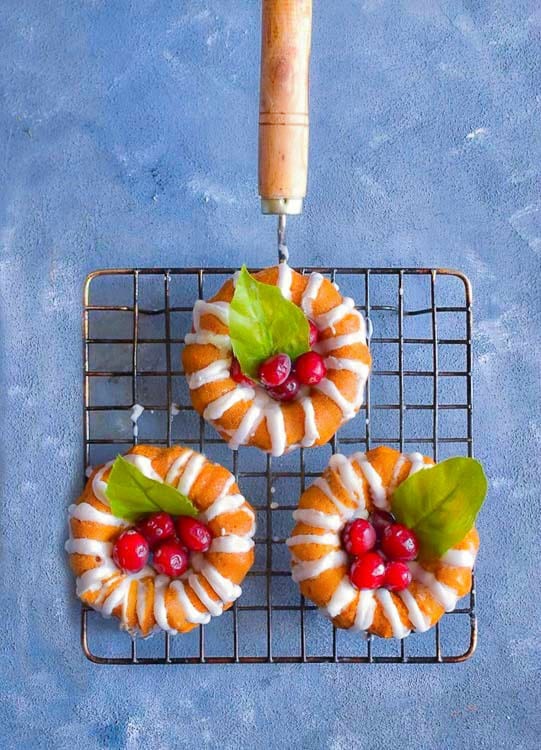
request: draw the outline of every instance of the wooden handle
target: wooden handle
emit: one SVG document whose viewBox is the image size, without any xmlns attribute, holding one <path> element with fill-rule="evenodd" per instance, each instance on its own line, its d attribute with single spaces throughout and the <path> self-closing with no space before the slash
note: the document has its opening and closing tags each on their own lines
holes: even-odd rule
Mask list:
<svg viewBox="0 0 541 750">
<path fill-rule="evenodd" d="M 262 34 L 259 132 L 259 191 L 263 213 L 282 214 L 302 213 L 303 199 L 306 194 L 309 138 L 308 91 L 312 6 L 312 0 L 262 0 Z"/>
</svg>

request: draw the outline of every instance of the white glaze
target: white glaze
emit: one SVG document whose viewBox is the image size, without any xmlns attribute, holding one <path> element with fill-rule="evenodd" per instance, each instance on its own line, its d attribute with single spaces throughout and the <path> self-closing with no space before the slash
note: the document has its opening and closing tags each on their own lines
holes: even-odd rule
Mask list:
<svg viewBox="0 0 541 750">
<path fill-rule="evenodd" d="M 86 538 L 74 538 L 70 537 L 65 544 L 65 550 L 70 554 L 77 554 L 96 557 L 103 561 L 111 557 L 112 547 L 112 543 L 94 539 Z"/>
<path fill-rule="evenodd" d="M 367 517 L 367 512 L 364 512 L 364 506 L 349 506 L 342 503 L 332 491 L 328 482 L 323 477 L 319 477 L 313 482 L 314 486 L 318 487 L 334 505 L 343 519 L 348 520 L 357 514 L 355 512 L 359 510 L 358 517 Z"/>
<path fill-rule="evenodd" d="M 421 470 L 431 468 L 432 465 L 424 463 L 424 458 L 422 454 L 418 452 L 412 452 L 414 453 L 407 454 L 406 458 L 411 462 L 411 467 L 408 476 L 410 476 L 416 473 Z"/>
<path fill-rule="evenodd" d="M 92 569 L 88 570 L 76 579 L 76 592 L 79 597 L 86 593 L 95 591 L 101 587 L 103 582 L 114 576 L 119 574 L 119 571 L 111 559 L 106 559 L 102 564 Z"/>
<path fill-rule="evenodd" d="M 180 455 L 173 463 L 168 471 L 165 479 L 165 483 L 172 486 L 176 485 L 181 470 L 187 462 L 189 458 L 193 455 L 193 451 L 189 450 L 184 450 Z"/>
<path fill-rule="evenodd" d="M 324 279 L 322 275 L 318 273 L 312 273 L 309 278 L 309 280 L 301 299 L 301 308 L 307 316 L 312 316 L 313 302 L 317 297 Z"/>
<path fill-rule="evenodd" d="M 218 616 L 222 614 L 223 610 L 223 602 L 214 600 L 208 594 L 204 587 L 201 583 L 197 574 L 191 573 L 188 578 L 188 582 L 196 595 L 212 616 Z"/>
<path fill-rule="evenodd" d="M 281 456 L 285 452 L 287 440 L 283 411 L 279 402 L 274 402 L 266 407 L 266 422 L 271 444 L 271 456 Z"/>
<path fill-rule="evenodd" d="M 171 634 L 176 634 L 176 630 L 170 627 L 168 620 L 165 602 L 165 594 L 171 580 L 166 575 L 157 575 L 154 581 L 154 618 L 161 629 Z"/>
<path fill-rule="evenodd" d="M 126 521 L 111 514 L 99 510 L 89 503 L 82 502 L 76 505 L 72 503 L 68 509 L 69 517 L 84 522 L 95 523 L 111 527 L 125 527 L 129 525 Z"/>
<path fill-rule="evenodd" d="M 339 370 L 344 369 L 365 377 L 367 377 L 369 372 L 369 366 L 361 361 L 352 359 L 330 356 L 325 357 L 325 364 L 328 370 Z M 364 383 L 362 383 L 363 387 Z"/>
<path fill-rule="evenodd" d="M 220 599 L 227 603 L 235 601 L 241 594 L 241 588 L 226 577 L 222 576 L 216 568 L 200 553 L 196 553 L 192 555 L 192 567 L 204 577 Z"/>
<path fill-rule="evenodd" d="M 191 374 L 186 376 L 186 379 L 190 390 L 195 390 L 209 383 L 216 382 L 230 378 L 230 372 L 231 358 L 215 360 L 205 367 Z"/>
<path fill-rule="evenodd" d="M 216 499 L 204 512 L 200 514 L 202 520 L 209 522 L 220 515 L 233 512 L 243 507 L 245 500 L 243 496 L 239 493 L 222 496 Z M 248 506 L 244 506 L 243 511 L 250 511 L 250 514 L 253 515 Z"/>
<path fill-rule="evenodd" d="M 203 416 L 205 420 L 209 421 L 218 420 L 231 408 L 237 403 L 241 401 L 250 401 L 254 398 L 255 393 L 253 388 L 239 385 L 209 404 L 204 411 Z"/>
<path fill-rule="evenodd" d="M 300 404 L 303 409 L 305 417 L 304 420 L 304 435 L 301 444 L 304 448 L 313 446 L 319 438 L 319 432 L 317 427 L 314 407 L 311 398 L 305 396 L 300 399 Z"/>
<path fill-rule="evenodd" d="M 148 478 L 162 483 L 163 481 L 162 477 L 153 469 L 151 459 L 145 456 L 138 454 L 128 454 L 123 456 L 125 460 L 133 465 Z"/>
<path fill-rule="evenodd" d="M 365 589 L 359 590 L 359 597 L 354 621 L 351 627 L 352 630 L 359 631 L 367 630 L 372 624 L 376 607 L 376 602 L 373 590 Z"/>
<path fill-rule="evenodd" d="M 371 497 L 376 507 L 382 509 L 387 507 L 387 495 L 381 477 L 367 458 L 365 453 L 358 453 L 352 455 L 352 460 L 357 463 L 368 483 Z"/>
<path fill-rule="evenodd" d="M 360 343 L 365 344 L 365 338 L 362 330 L 357 330 L 357 331 L 335 336 L 319 341 L 313 348 L 322 355 L 339 349 L 343 347 L 349 346 Z"/>
<path fill-rule="evenodd" d="M 385 616 L 391 627 L 393 636 L 396 638 L 401 639 L 409 635 L 410 631 L 401 621 L 400 614 L 391 594 L 387 589 L 381 588 L 376 591 L 376 597 L 383 609 Z"/>
<path fill-rule="evenodd" d="M 298 509 L 293 512 L 293 518 L 298 522 L 311 526 L 331 531 L 339 531 L 343 524 L 340 516 L 323 513 L 323 512 L 311 509 Z"/>
<path fill-rule="evenodd" d="M 147 594 L 146 584 L 142 581 L 140 579 L 137 583 L 136 613 L 136 616 L 139 627 L 142 629 L 144 625 L 146 616 Z"/>
<path fill-rule="evenodd" d="M 428 588 L 434 598 L 439 602 L 447 613 L 455 609 L 458 599 L 456 591 L 449 586 L 437 580 L 435 576 L 430 572 L 426 570 L 417 562 L 410 562 L 409 567 L 414 579 L 418 581 Z"/>
<path fill-rule="evenodd" d="M 278 266 L 278 274 L 277 285 L 283 295 L 287 300 L 291 300 L 292 270 L 290 266 L 285 262 L 281 262 Z"/>
<path fill-rule="evenodd" d="M 338 616 L 346 607 L 348 607 L 358 594 L 358 590 L 351 584 L 347 576 L 344 576 L 336 588 L 331 598 L 325 608 L 328 615 L 331 619 Z"/>
<path fill-rule="evenodd" d="M 473 547 L 468 549 L 450 549 L 441 557 L 441 562 L 449 566 L 463 568 L 472 569 L 475 562 L 476 555 Z"/>
<path fill-rule="evenodd" d="M 401 471 L 404 464 L 407 459 L 404 454 L 400 454 L 395 464 L 393 471 L 388 493 L 390 497 L 397 485 L 399 476 Z"/>
<path fill-rule="evenodd" d="M 184 616 L 187 622 L 197 624 L 205 624 L 209 622 L 211 617 L 209 613 L 199 611 L 192 603 L 186 591 L 182 580 L 175 580 L 171 583 L 171 587 L 174 591 L 183 610 Z"/>
<path fill-rule="evenodd" d="M 184 340 L 186 344 L 212 345 L 221 350 L 230 351 L 232 347 L 231 344 L 231 340 L 228 334 L 218 334 L 211 331 L 203 330 L 192 333 L 187 333 Z"/>
<path fill-rule="evenodd" d="M 254 547 L 253 539 L 233 534 L 227 534 L 223 536 L 213 538 L 209 551 L 214 552 L 240 554 L 248 552 Z"/>
<path fill-rule="evenodd" d="M 350 314 L 354 307 L 354 302 L 352 298 L 344 297 L 341 303 L 325 313 L 318 315 L 315 320 L 317 327 L 322 330 L 330 327 L 334 334 L 334 325 L 345 317 Z"/>
<path fill-rule="evenodd" d="M 430 627 L 430 619 L 424 615 L 419 606 L 415 598 L 408 589 L 403 590 L 397 594 L 402 600 L 407 609 L 409 618 L 414 628 L 415 632 L 426 632 Z"/>
<path fill-rule="evenodd" d="M 193 322 L 195 331 L 200 331 L 200 320 L 203 315 L 211 315 L 218 319 L 223 325 L 228 326 L 229 322 L 230 304 L 224 301 L 213 302 L 209 302 L 202 300 L 197 300 L 194 306 L 193 315 Z"/>
<path fill-rule="evenodd" d="M 233 434 L 228 444 L 231 449 L 235 450 L 247 441 L 251 435 L 253 435 L 264 417 L 264 406 L 267 399 L 266 395 L 256 391 L 255 398 L 253 402 L 246 411 L 237 429 Z"/>
<path fill-rule="evenodd" d="M 327 378 L 323 378 L 314 388 L 332 400 L 338 407 L 341 411 L 343 416 L 343 421 L 348 420 L 355 416 L 357 404 L 352 403 L 345 398 L 334 382 Z"/>
<path fill-rule="evenodd" d="M 336 568 L 346 564 L 348 559 L 347 554 L 341 550 L 334 550 L 316 560 L 304 561 L 296 563 L 292 570 L 292 579 L 297 583 L 317 577 L 327 570 Z"/>
<path fill-rule="evenodd" d="M 198 477 L 205 463 L 206 459 L 202 454 L 196 453 L 192 453 L 190 458 L 183 471 L 177 484 L 178 491 L 185 495 L 189 496 L 190 492 Z"/>
<path fill-rule="evenodd" d="M 333 546 L 339 546 L 340 541 L 338 534 L 334 533 L 325 533 L 320 535 L 314 534 L 301 534 L 290 537 L 286 541 L 286 545 L 290 547 L 302 544 L 317 544 Z"/>
<path fill-rule="evenodd" d="M 329 462 L 329 467 L 337 473 L 341 482 L 349 497 L 355 500 L 362 507 L 366 506 L 363 489 L 362 481 L 352 466 L 350 460 L 342 454 L 337 453 L 332 456 Z"/>
<path fill-rule="evenodd" d="M 104 474 L 112 465 L 114 461 L 110 461 L 103 466 L 94 476 L 92 483 L 92 491 L 96 498 L 106 506 L 110 505 L 105 492 L 107 484 L 102 478 Z"/>
</svg>

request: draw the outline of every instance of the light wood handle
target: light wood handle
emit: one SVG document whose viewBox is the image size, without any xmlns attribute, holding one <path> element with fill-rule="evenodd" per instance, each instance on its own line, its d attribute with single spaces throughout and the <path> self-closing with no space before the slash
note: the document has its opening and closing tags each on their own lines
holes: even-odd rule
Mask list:
<svg viewBox="0 0 541 750">
<path fill-rule="evenodd" d="M 259 131 L 259 191 L 263 213 L 280 214 L 302 213 L 302 199 L 306 196 L 309 134 L 308 93 L 312 8 L 312 0 L 262 0 L 262 33 Z"/>
</svg>

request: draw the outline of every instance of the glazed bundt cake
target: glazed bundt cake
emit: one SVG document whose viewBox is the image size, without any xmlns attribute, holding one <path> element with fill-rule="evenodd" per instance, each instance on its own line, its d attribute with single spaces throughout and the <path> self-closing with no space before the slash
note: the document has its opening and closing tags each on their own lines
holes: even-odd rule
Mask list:
<svg viewBox="0 0 541 750">
<path fill-rule="evenodd" d="M 194 408 L 210 422 L 233 450 L 242 445 L 255 446 L 277 457 L 298 446 L 306 447 L 325 444 L 343 423 L 352 418 L 360 408 L 371 361 L 366 343 L 365 322 L 351 298 L 342 297 L 335 284 L 317 272 L 304 276 L 294 271 L 284 262 L 277 267 L 266 268 L 250 277 L 252 284 L 271 285 L 278 288 L 285 299 L 301 309 L 309 323 L 309 342 L 304 353 L 293 362 L 278 352 L 260 364 L 258 374 L 242 372 L 230 334 L 230 309 L 236 290 L 238 275 L 226 282 L 215 296 L 208 301 L 196 301 L 193 317 L 193 330 L 186 338 L 183 360 Z M 269 329 L 275 322 L 270 315 Z"/>
<path fill-rule="evenodd" d="M 424 556 L 414 532 L 397 522 L 390 513 L 396 510 L 392 502 L 403 482 L 423 469 L 431 469 L 421 478 L 426 484 L 434 462 L 418 453 L 404 454 L 387 447 L 380 447 L 365 453 L 356 453 L 348 458 L 339 454 L 333 455 L 325 472 L 301 496 L 298 509 L 293 513 L 296 524 L 287 542 L 292 558 L 292 575 L 304 596 L 313 601 L 338 628 L 366 631 L 383 637 L 403 638 L 412 631 L 423 632 L 437 623 L 444 613 L 454 610 L 458 600 L 471 590 L 472 570 L 479 545 L 479 537 L 473 525 L 475 514 L 462 538 L 440 556 L 428 535 Z M 486 481 L 480 468 L 481 476 L 476 482 L 482 497 L 475 500 L 479 507 L 486 491 Z M 438 534 L 436 517 L 432 534 Z"/>
<path fill-rule="evenodd" d="M 160 512 L 139 519 L 139 523 L 113 515 L 108 492 L 113 461 L 93 471 L 78 501 L 69 508 L 70 537 L 66 544 L 72 570 L 77 576 L 77 594 L 83 602 L 105 615 L 118 617 L 122 628 L 146 636 L 158 627 L 172 634 L 188 631 L 227 610 L 241 594 L 240 584 L 253 563 L 254 512 L 240 492 L 232 474 L 221 466 L 208 460 L 201 454 L 183 447 L 162 448 L 140 445 L 131 449 L 123 458 L 136 470 L 136 485 L 163 483 L 176 489 L 191 501 L 195 517 L 179 515 L 174 523 L 170 513 Z"/>
</svg>

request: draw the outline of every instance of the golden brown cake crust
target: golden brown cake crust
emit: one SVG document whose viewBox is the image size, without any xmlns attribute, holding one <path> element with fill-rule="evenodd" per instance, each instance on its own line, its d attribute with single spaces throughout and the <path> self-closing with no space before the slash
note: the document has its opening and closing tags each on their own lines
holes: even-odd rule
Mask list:
<svg viewBox="0 0 541 750">
<path fill-rule="evenodd" d="M 194 408 L 210 422 L 233 448 L 243 445 L 255 446 L 274 455 L 280 455 L 297 446 L 321 445 L 327 442 L 344 422 L 353 417 L 360 408 L 371 361 L 366 341 L 364 320 L 349 298 L 344 298 L 330 280 L 319 275 L 303 276 L 285 265 L 267 268 L 253 275 L 258 281 L 277 286 L 317 324 L 321 331 L 320 340 L 315 347 L 326 359 L 327 376 L 319 385 L 306 389 L 300 398 L 287 403 L 274 402 L 259 385 L 255 389 L 239 385 L 230 377 L 231 343 L 228 334 L 228 307 L 234 295 L 234 281 L 229 279 L 209 302 L 198 301 L 194 309 L 194 330 L 187 337 L 182 357 Z"/>
<path fill-rule="evenodd" d="M 475 528 L 441 558 L 410 563 L 413 581 L 405 592 L 357 590 L 350 582 L 348 575 L 348 557 L 342 547 L 340 531 L 354 509 L 356 516 L 365 516 L 375 508 L 389 510 L 392 491 L 413 472 L 433 463 L 431 459 L 420 454 L 402 454 L 394 449 L 382 446 L 363 454 L 358 453 L 347 458 L 338 454 L 332 457 L 329 465 L 320 478 L 302 494 L 294 516 L 297 522 L 287 543 L 291 552 L 293 577 L 299 584 L 301 593 L 324 611 L 338 628 L 365 631 L 386 638 L 403 637 L 413 630 L 423 632 L 437 623 L 445 612 L 454 609 L 458 600 L 471 590 L 473 566 L 479 545 L 479 537 Z"/>
<path fill-rule="evenodd" d="M 180 446 L 168 448 L 140 445 L 131 449 L 125 456 L 149 476 L 155 474 L 168 483 L 179 487 L 192 501 L 200 512 L 200 517 L 209 527 L 214 537 L 209 552 L 191 555 L 191 568 L 178 580 L 159 575 L 148 565 L 140 574 L 128 575 L 117 569 L 111 557 L 112 545 L 121 532 L 133 525 L 112 516 L 104 491 L 110 471 L 110 464 L 96 468 L 87 482 L 82 494 L 69 511 L 70 538 L 66 545 L 71 567 L 77 578 L 77 592 L 82 601 L 105 614 L 119 618 L 122 628 L 147 635 L 158 627 L 172 633 L 188 631 L 229 607 L 240 594 L 239 586 L 253 563 L 254 511 L 241 494 L 232 474 L 223 467 L 209 461 L 199 453 Z"/>
</svg>

